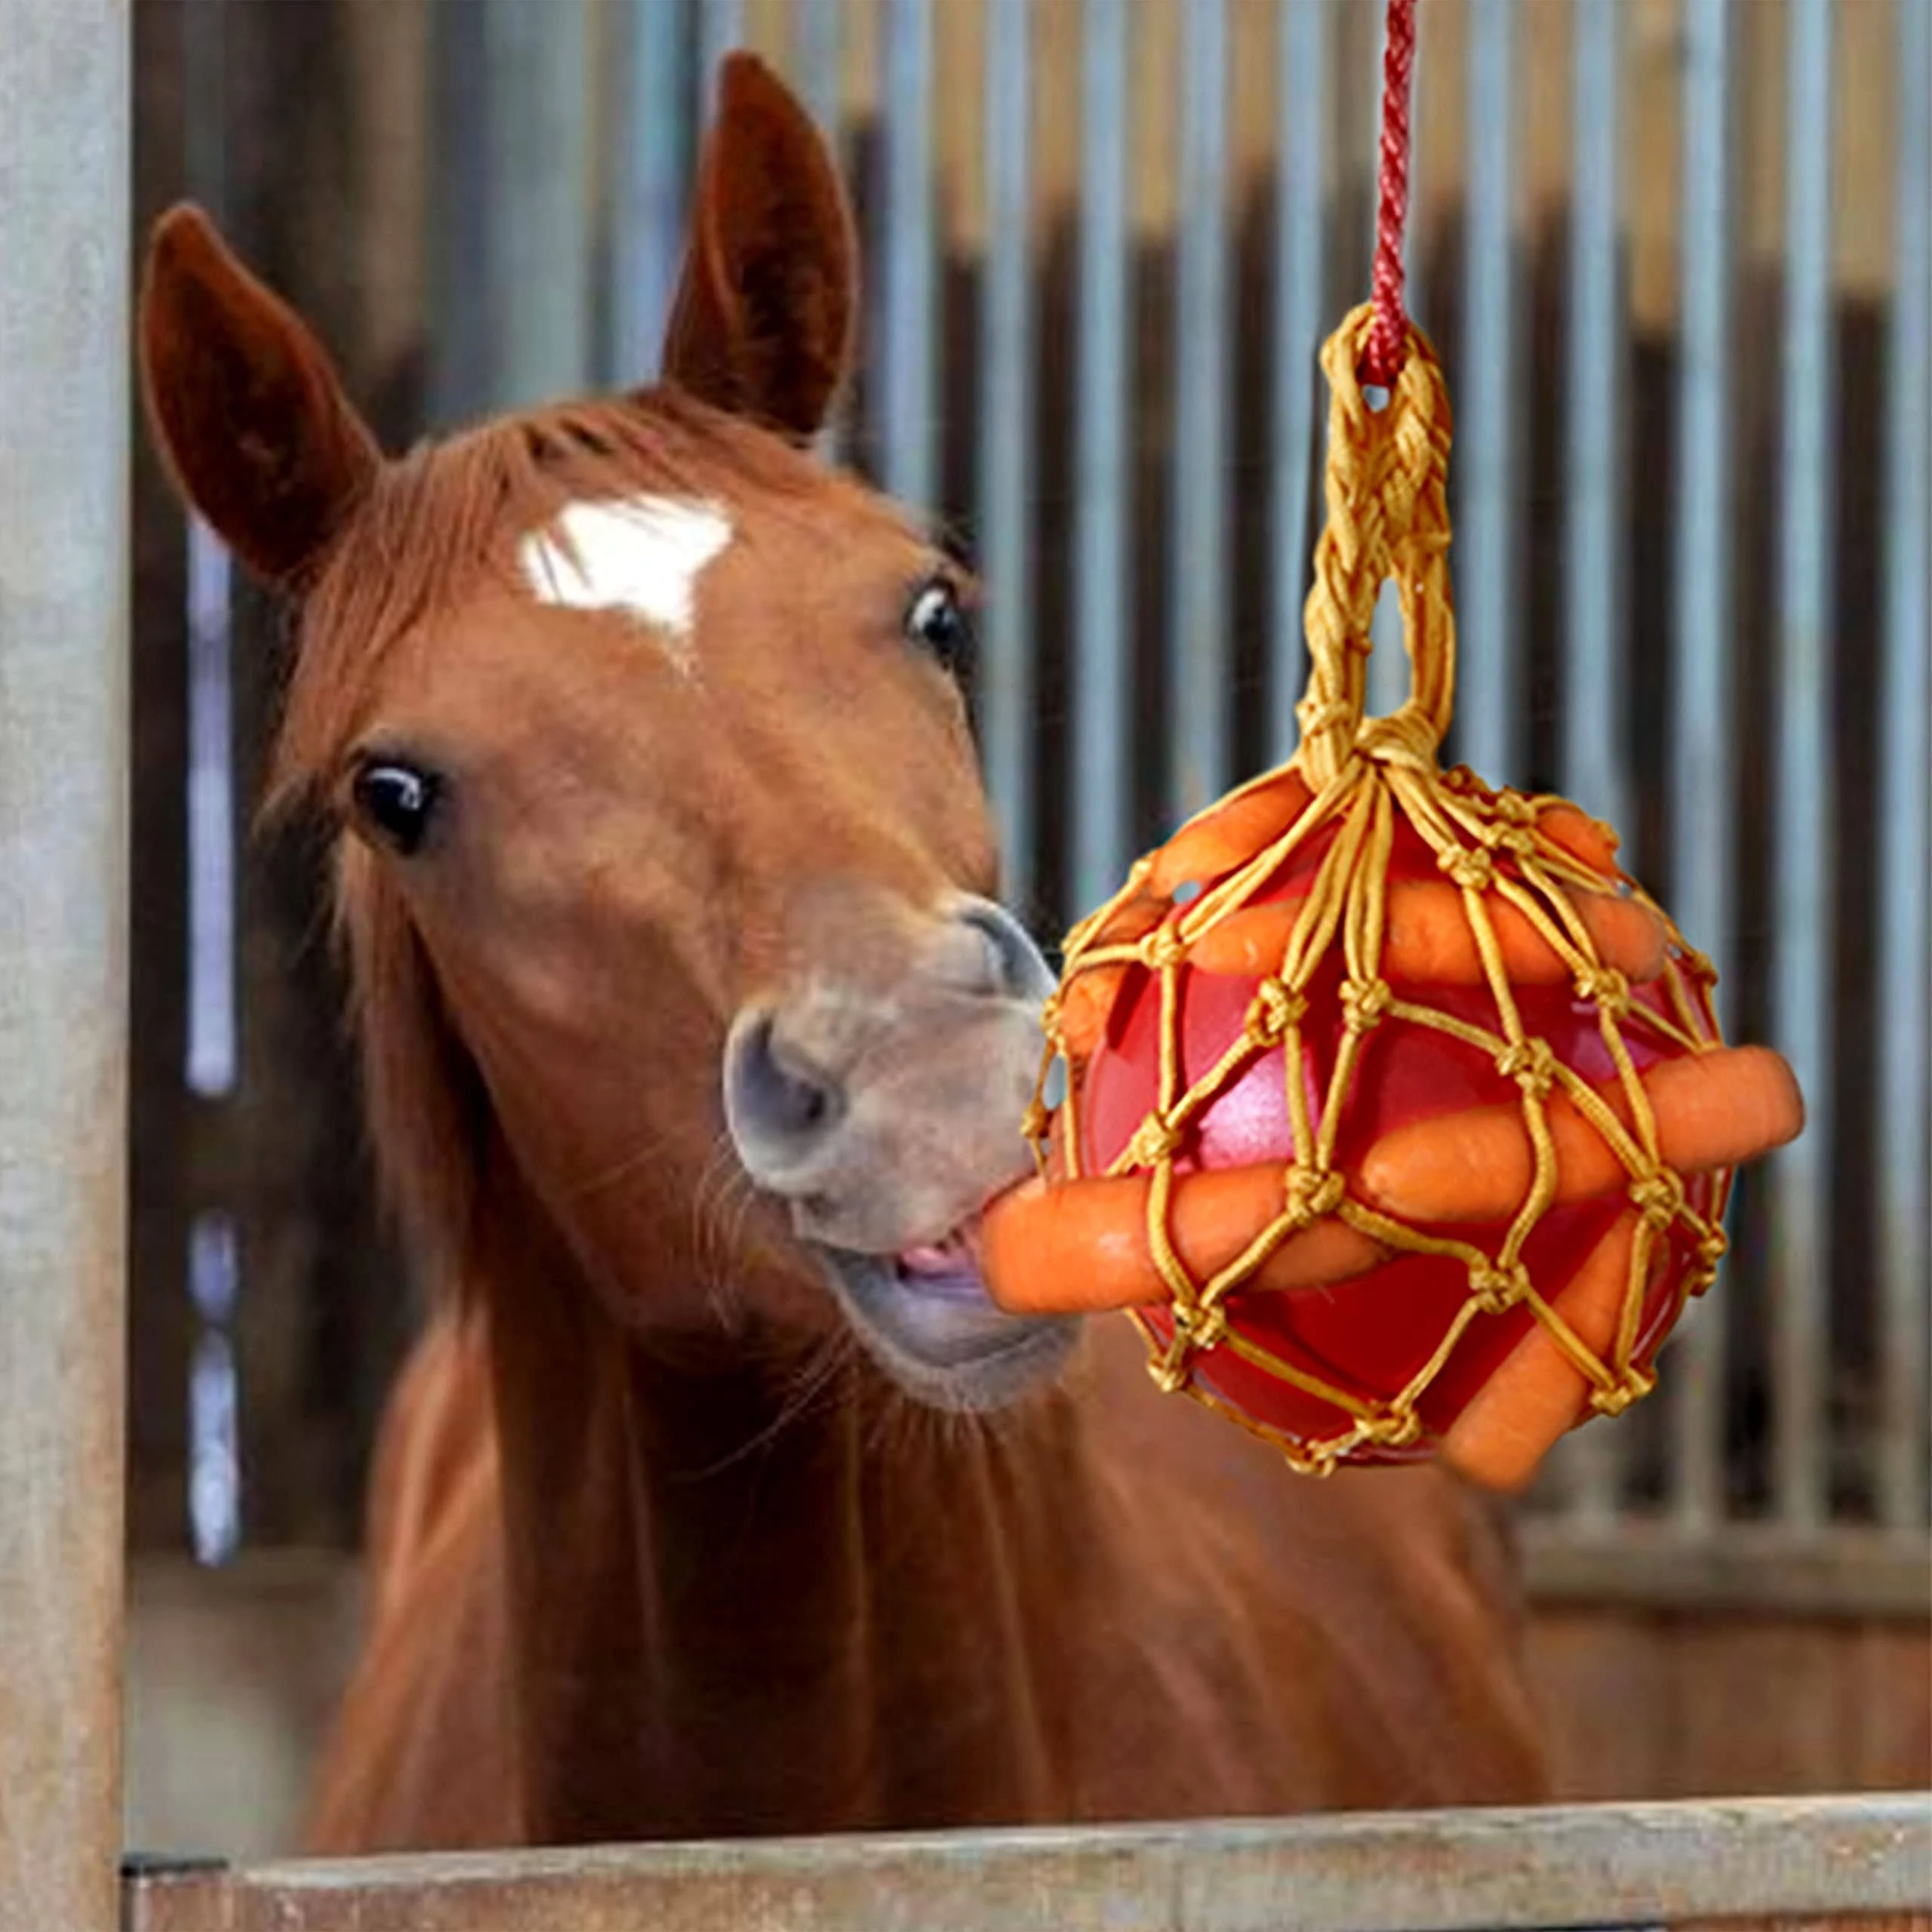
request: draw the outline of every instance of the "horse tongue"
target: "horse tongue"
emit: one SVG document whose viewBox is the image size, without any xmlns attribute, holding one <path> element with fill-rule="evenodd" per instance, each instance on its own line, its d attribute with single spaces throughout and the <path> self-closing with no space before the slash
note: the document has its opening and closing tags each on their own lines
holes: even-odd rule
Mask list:
<svg viewBox="0 0 1932 1932">
<path fill-rule="evenodd" d="M 933 1294 L 980 1296 L 984 1291 L 977 1263 L 977 1229 L 957 1229 L 938 1244 L 917 1244 L 901 1250 L 895 1257 L 901 1279 L 912 1287 Z"/>
</svg>

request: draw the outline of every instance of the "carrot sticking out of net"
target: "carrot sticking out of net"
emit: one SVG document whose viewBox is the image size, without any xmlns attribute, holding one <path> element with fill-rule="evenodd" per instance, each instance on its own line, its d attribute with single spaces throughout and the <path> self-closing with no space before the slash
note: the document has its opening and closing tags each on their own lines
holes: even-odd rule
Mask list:
<svg viewBox="0 0 1932 1932">
<path fill-rule="evenodd" d="M 1527 1484 L 1549 1450 L 1584 1414 L 1591 1383 L 1548 1324 L 1534 1325 L 1463 1410 L 1444 1438 L 1440 1454 L 1466 1477 L 1489 1488 L 1513 1493 Z M 1633 1211 L 1623 1214 L 1586 1257 L 1568 1284 L 1554 1299 L 1552 1312 L 1584 1348 L 1598 1358 L 1610 1354 L 1630 1285 L 1631 1266 L 1641 1217 Z"/>
<path fill-rule="evenodd" d="M 1094 1311 L 1149 1305 L 1166 1299 L 1169 1290 L 1144 1240 L 1151 1177 L 1143 1174 L 1024 1183 L 989 1207 L 981 1229 L 983 1271 L 1003 1307 L 1019 1314 L 1040 1307 Z M 1170 1221 L 1176 1251 L 1194 1278 L 1208 1280 L 1244 1253 L 1260 1228 L 1278 1217 L 1284 1203 L 1282 1171 L 1269 1164 L 1190 1174 L 1175 1183 Z M 1278 1291 L 1310 1287 L 1365 1273 L 1389 1257 L 1380 1243 L 1331 1217 L 1284 1235 L 1243 1287 Z"/>
<path fill-rule="evenodd" d="M 1356 1184 L 1369 1204 L 1396 1219 L 1426 1223 L 1497 1222 L 1513 1215 L 1529 1193 L 1536 1172 L 1536 1150 L 1520 1104 L 1511 1103 L 1420 1120 L 1383 1137 L 1364 1155 Z M 1660 1163 L 1682 1175 L 1727 1167 L 1795 1138 L 1803 1124 L 1803 1106 L 1794 1076 L 1784 1061 L 1769 1048 L 1715 1048 L 1656 1065 L 1641 1079 L 1656 1124 Z M 1555 1091 L 1546 1100 L 1546 1117 L 1555 1161 L 1555 1205 L 1607 1192 L 1629 1178 L 1617 1151 L 1567 1092 Z M 1595 1091 L 1623 1126 L 1631 1125 L 1620 1082 L 1607 1082 Z"/>
<path fill-rule="evenodd" d="M 1485 983 L 1486 970 L 1458 888 L 1447 881 L 1392 881 L 1388 887 L 1381 968 L 1388 979 L 1426 984 L 1475 986 Z M 1306 892 L 1247 908 L 1222 919 L 1194 942 L 1189 955 L 1193 965 L 1211 973 L 1257 977 L 1278 970 L 1306 902 Z M 1574 892 L 1571 900 L 1589 932 L 1601 963 L 1635 984 L 1655 979 L 1663 970 L 1666 936 L 1663 925 L 1641 901 L 1611 894 Z M 1560 984 L 1574 978 L 1578 969 L 1516 906 L 1498 900 L 1486 907 L 1506 975 L 1514 984 Z"/>
</svg>

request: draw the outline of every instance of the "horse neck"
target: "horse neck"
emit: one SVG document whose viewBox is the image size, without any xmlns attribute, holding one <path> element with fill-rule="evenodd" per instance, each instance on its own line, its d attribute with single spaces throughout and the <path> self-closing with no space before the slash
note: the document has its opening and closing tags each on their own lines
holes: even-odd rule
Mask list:
<svg viewBox="0 0 1932 1932">
<path fill-rule="evenodd" d="M 969 1822 L 1032 1814 L 1051 1802 L 1054 1660 L 1043 1649 L 1104 1540 L 1087 1532 L 1086 1447 L 1073 1404 L 1053 1395 L 992 1424 L 914 1411 L 861 1358 L 848 1355 L 808 1400 L 800 1397 L 811 1358 L 768 1335 L 659 1336 L 619 1324 L 526 1189 L 494 1186 L 485 1280 L 500 1444 L 525 1817 L 539 1841 L 863 1828 L 883 1820 Z"/>
</svg>

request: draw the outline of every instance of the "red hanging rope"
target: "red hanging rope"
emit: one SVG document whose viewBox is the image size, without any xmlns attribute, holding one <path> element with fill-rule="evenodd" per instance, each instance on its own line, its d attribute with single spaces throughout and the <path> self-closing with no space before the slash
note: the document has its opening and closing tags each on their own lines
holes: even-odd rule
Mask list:
<svg viewBox="0 0 1932 1932">
<path fill-rule="evenodd" d="M 1404 306 L 1403 239 L 1407 213 L 1411 131 L 1410 101 L 1416 42 L 1415 0 L 1387 0 L 1386 40 L 1381 123 L 1377 243 L 1373 275 L 1374 323 L 1361 371 L 1364 380 L 1384 388 L 1392 387 L 1405 357 L 1408 325 Z"/>
</svg>

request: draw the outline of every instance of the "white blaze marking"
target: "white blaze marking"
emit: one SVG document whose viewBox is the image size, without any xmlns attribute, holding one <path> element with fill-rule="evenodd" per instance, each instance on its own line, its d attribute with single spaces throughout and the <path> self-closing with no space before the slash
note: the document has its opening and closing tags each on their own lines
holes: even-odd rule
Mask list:
<svg viewBox="0 0 1932 1932">
<path fill-rule="evenodd" d="M 692 669 L 690 646 L 697 578 L 731 542 L 733 528 L 719 505 L 695 500 L 645 494 L 635 498 L 573 503 L 548 527 L 524 537 L 518 555 L 526 580 L 540 601 L 568 608 L 626 610 L 665 633 L 669 656 L 688 675 Z"/>
</svg>

